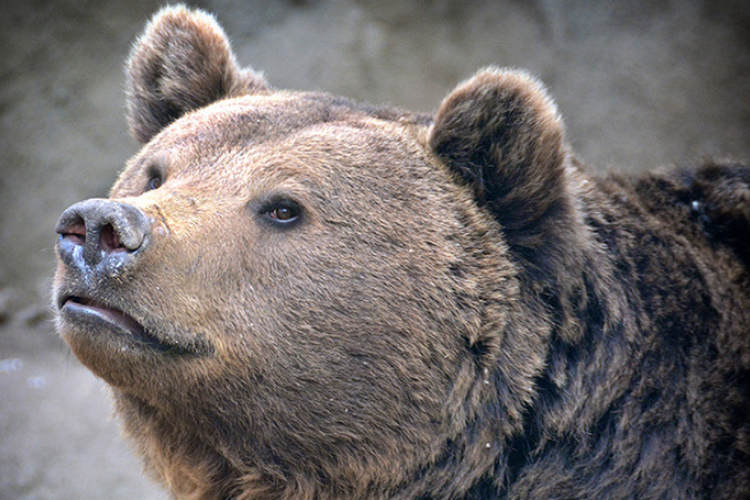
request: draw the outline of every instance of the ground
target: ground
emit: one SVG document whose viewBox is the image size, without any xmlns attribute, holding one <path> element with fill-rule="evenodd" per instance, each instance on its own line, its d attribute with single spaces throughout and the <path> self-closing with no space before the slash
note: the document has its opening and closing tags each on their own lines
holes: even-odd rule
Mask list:
<svg viewBox="0 0 750 500">
<path fill-rule="evenodd" d="M 0 392 L 3 396 L 0 406 L 0 498 L 45 500 L 98 498 L 155 500 L 168 498 L 142 477 L 140 464 L 120 438 L 117 426 L 111 416 L 108 395 L 104 383 L 79 364 L 53 332 L 52 324 L 46 319 L 31 325 L 19 320 L 0 329 Z"/>
</svg>

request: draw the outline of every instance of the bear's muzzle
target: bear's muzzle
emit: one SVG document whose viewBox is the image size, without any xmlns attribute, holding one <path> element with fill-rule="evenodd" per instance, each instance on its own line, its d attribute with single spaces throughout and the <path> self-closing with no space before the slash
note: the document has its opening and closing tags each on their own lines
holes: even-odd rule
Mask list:
<svg viewBox="0 0 750 500">
<path fill-rule="evenodd" d="M 94 274 L 98 278 L 109 278 L 118 276 L 134 265 L 140 255 L 148 244 L 151 227 L 151 223 L 146 214 L 136 207 L 120 202 L 101 199 L 91 199 L 74 204 L 63 212 L 56 225 L 56 232 L 60 235 L 57 248 L 59 257 L 66 266 L 81 274 L 87 275 Z"/>
</svg>

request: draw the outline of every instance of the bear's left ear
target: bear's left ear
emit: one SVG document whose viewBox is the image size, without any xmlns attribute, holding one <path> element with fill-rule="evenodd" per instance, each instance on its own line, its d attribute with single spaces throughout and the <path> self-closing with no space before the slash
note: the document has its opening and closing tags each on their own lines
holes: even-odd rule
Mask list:
<svg viewBox="0 0 750 500">
<path fill-rule="evenodd" d="M 429 143 L 434 153 L 472 189 L 477 203 L 489 210 L 500 223 L 510 249 L 527 271 L 549 276 L 570 265 L 580 247 L 582 228 L 570 177 L 572 157 L 564 138 L 563 124 L 555 105 L 541 85 L 533 78 L 523 72 L 490 68 L 479 73 L 459 86 L 443 100 L 429 135 Z"/>
<path fill-rule="evenodd" d="M 242 69 L 238 66 L 225 33 L 211 15 L 199 10 L 190 10 L 181 5 L 164 8 L 155 15 L 133 47 L 127 66 L 128 120 L 132 135 L 143 145 L 164 127 L 187 112 L 207 105 L 222 98 L 243 95 L 267 89 L 267 85 L 262 76 L 249 69 Z"/>
</svg>

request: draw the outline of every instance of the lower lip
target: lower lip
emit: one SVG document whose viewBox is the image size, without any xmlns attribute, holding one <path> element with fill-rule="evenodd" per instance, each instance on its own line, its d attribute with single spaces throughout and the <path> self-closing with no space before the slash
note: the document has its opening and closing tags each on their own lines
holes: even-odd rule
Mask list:
<svg viewBox="0 0 750 500">
<path fill-rule="evenodd" d="M 95 321 L 100 324 L 105 323 L 109 328 L 124 334 L 136 343 L 145 344 L 156 347 L 164 347 L 157 340 L 145 332 L 144 328 L 134 319 L 120 311 L 108 308 L 86 301 L 86 302 L 71 298 L 66 300 L 60 308 L 61 313 L 71 317 L 74 321 L 81 320 Z"/>
</svg>

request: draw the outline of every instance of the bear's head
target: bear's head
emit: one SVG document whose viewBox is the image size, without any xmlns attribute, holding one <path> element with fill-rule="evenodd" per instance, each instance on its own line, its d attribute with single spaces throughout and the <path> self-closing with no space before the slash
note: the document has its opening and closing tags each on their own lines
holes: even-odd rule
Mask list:
<svg viewBox="0 0 750 500">
<path fill-rule="evenodd" d="M 585 236 L 572 192 L 580 188 L 556 108 L 537 81 L 520 72 L 488 68 L 462 84 L 447 96 L 434 116 L 363 105 L 325 94 L 272 89 L 258 73 L 238 67 L 224 34 L 210 15 L 176 6 L 159 12 L 135 46 L 128 65 L 128 111 L 132 133 L 144 147 L 127 165 L 107 198 L 73 204 L 60 218 L 55 292 L 59 331 L 81 361 L 111 386 L 124 425 L 145 458 L 147 467 L 177 494 L 195 498 L 328 498 L 409 498 L 431 490 L 434 498 L 461 495 L 491 470 L 500 469 L 506 440 L 521 430 L 523 413 L 535 396 L 535 380 L 544 365 L 548 322 L 544 301 L 527 300 L 571 286 L 567 274 L 582 266 Z"/>
</svg>

